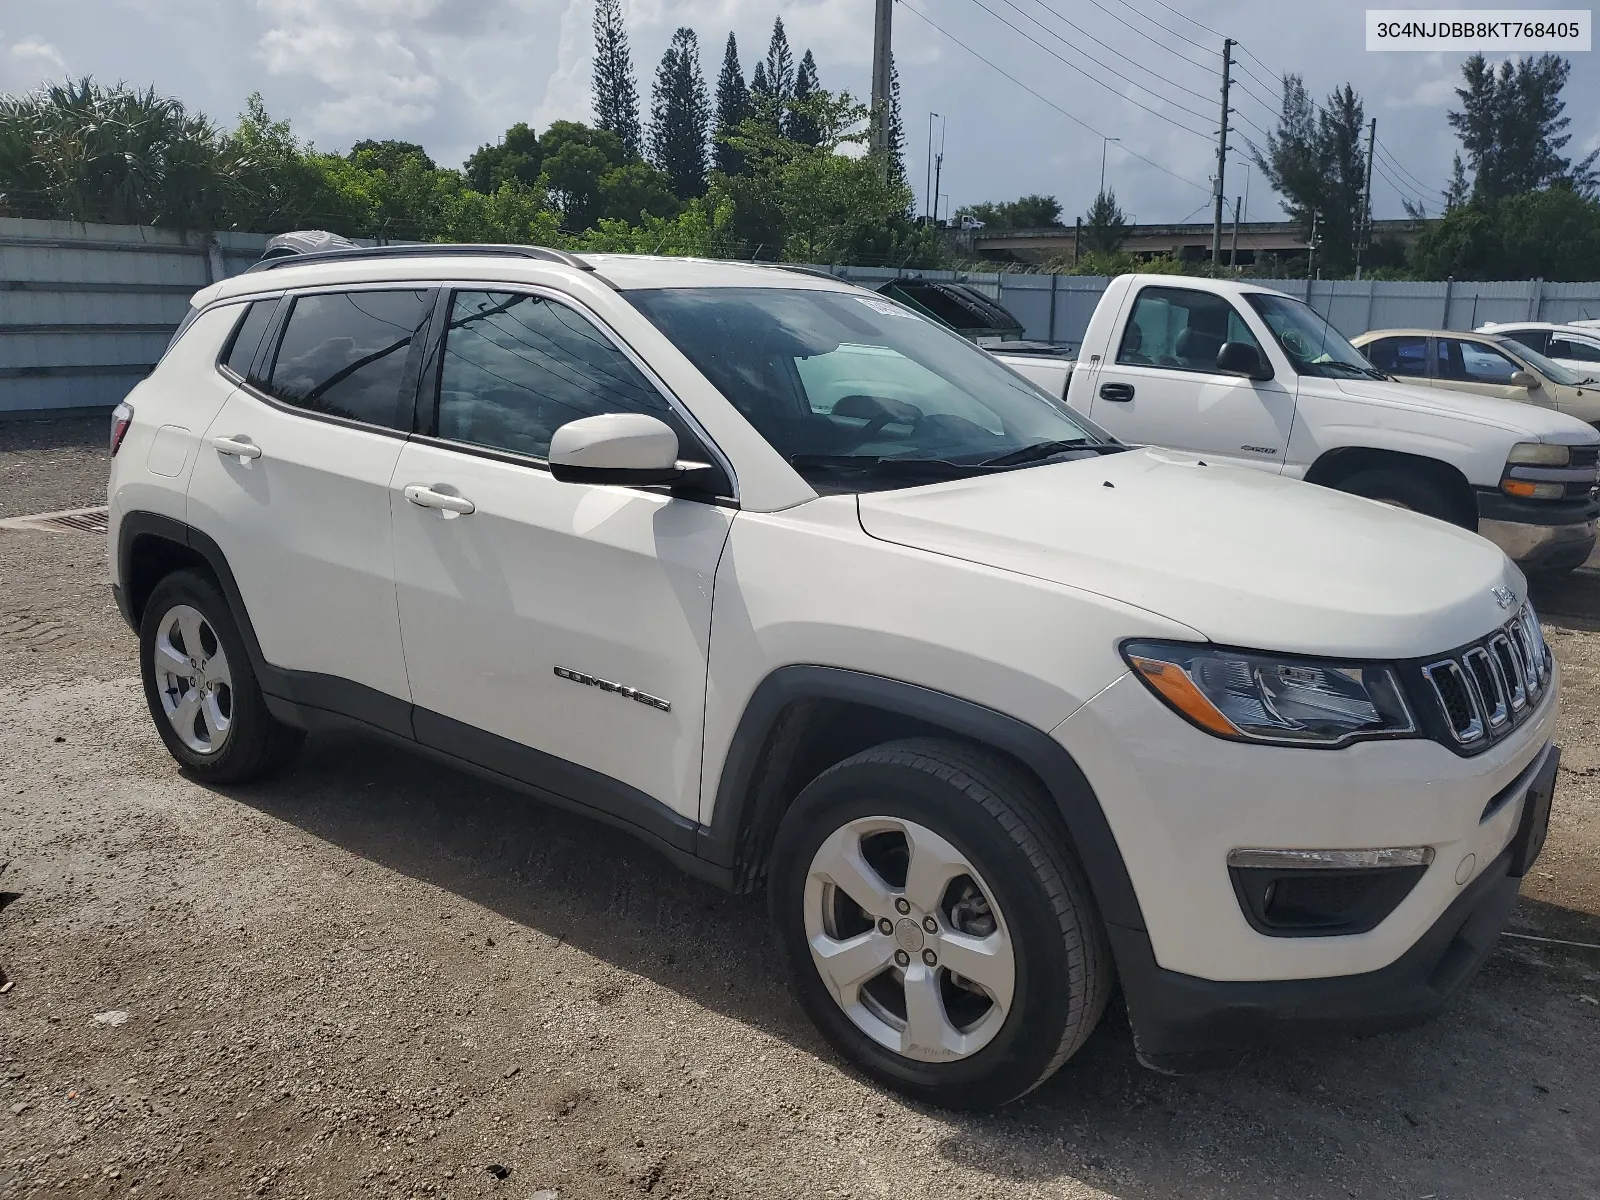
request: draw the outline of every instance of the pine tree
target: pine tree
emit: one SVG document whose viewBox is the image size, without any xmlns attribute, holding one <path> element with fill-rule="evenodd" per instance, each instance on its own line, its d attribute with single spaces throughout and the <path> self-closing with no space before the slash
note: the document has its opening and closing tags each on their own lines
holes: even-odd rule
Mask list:
<svg viewBox="0 0 1600 1200">
<path fill-rule="evenodd" d="M 628 155 L 634 159 L 642 154 L 642 135 L 637 87 L 635 83 L 627 35 L 624 25 L 619 0 L 597 0 L 593 28 L 596 44 L 592 80 L 593 103 L 597 127 L 615 133 L 621 140 Z"/>
<path fill-rule="evenodd" d="M 787 115 L 784 127 L 784 135 L 797 142 L 811 146 L 819 145 L 821 135 L 814 114 L 808 110 L 807 103 L 820 89 L 817 67 L 811 51 L 807 48 L 795 76 L 792 105 Z"/>
<path fill-rule="evenodd" d="M 906 185 L 906 172 L 904 158 L 906 139 L 901 106 L 901 90 L 897 67 L 891 51 L 890 58 L 890 102 L 888 119 L 887 146 L 889 157 L 889 168 L 891 181 L 902 187 Z"/>
<path fill-rule="evenodd" d="M 1570 73 L 1570 62 L 1554 55 L 1529 56 L 1514 64 L 1508 60 L 1501 63 L 1498 71 L 1480 54 L 1473 55 L 1462 66 L 1465 87 L 1455 89 L 1463 110 L 1449 112 L 1446 120 L 1457 133 L 1473 174 L 1472 199 L 1491 200 L 1545 188 L 1559 181 L 1587 194 L 1595 189 L 1595 152 L 1575 164 L 1561 153 L 1571 139 L 1561 93 Z"/>
<path fill-rule="evenodd" d="M 779 128 L 781 110 L 767 74 L 764 62 L 757 61 L 750 81 L 751 115 L 771 127 L 776 132 Z"/>
<path fill-rule="evenodd" d="M 724 60 L 717 86 L 717 97 L 715 163 L 717 169 L 727 175 L 742 175 L 745 166 L 744 155 L 725 141 L 753 111 L 750 89 L 746 85 L 739 59 L 735 35 L 730 31 L 726 44 Z"/>
<path fill-rule="evenodd" d="M 670 178 L 675 194 L 684 200 L 705 194 L 707 180 L 707 141 L 711 118 L 711 108 L 700 62 L 697 36 L 690 28 L 680 27 L 674 34 L 657 70 L 652 100 L 651 150 L 653 162 Z"/>
<path fill-rule="evenodd" d="M 1117 253 L 1126 238 L 1129 226 L 1125 216 L 1116 201 L 1114 190 L 1108 189 L 1098 194 L 1084 218 L 1083 231 L 1084 248 L 1090 252 L 1108 255 Z"/>
<path fill-rule="evenodd" d="M 774 103 L 773 118 L 781 130 L 785 125 L 794 95 L 795 75 L 794 61 L 781 17 L 776 17 L 764 65 L 767 84 Z"/>
</svg>

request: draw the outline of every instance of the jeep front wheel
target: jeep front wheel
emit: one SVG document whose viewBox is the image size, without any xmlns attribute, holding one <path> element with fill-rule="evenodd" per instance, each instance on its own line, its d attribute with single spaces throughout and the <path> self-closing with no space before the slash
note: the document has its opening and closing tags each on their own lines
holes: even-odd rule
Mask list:
<svg viewBox="0 0 1600 1200">
<path fill-rule="evenodd" d="M 779 825 L 769 879 L 769 903 L 799 1000 L 835 1048 L 882 1082 L 911 1096 L 956 1108 L 990 1107 L 1014 1099 L 1042 1083 L 1082 1044 L 1103 1014 L 1111 982 L 1109 955 L 1082 876 L 1036 782 L 1002 758 L 955 743 L 919 738 L 865 750 L 823 773 L 800 794 Z"/>
</svg>

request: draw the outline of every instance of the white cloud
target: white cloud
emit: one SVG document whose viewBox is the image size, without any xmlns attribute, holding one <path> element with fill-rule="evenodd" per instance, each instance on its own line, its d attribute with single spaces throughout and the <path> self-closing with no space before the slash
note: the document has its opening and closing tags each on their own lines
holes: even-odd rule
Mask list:
<svg viewBox="0 0 1600 1200">
<path fill-rule="evenodd" d="M 29 36 L 11 44 L 8 54 L 9 62 L 5 74 L 8 85 L 13 78 L 21 87 L 32 87 L 49 78 L 60 78 L 68 73 L 64 57 L 54 45 L 36 36 Z"/>
</svg>

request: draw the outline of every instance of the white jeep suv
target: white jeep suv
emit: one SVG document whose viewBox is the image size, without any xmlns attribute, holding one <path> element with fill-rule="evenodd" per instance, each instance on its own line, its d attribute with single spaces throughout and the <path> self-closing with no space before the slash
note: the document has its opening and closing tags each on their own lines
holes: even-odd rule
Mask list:
<svg viewBox="0 0 1600 1200">
<path fill-rule="evenodd" d="M 354 725 L 629 830 L 698 876 L 741 892 L 763 889 L 802 1004 L 837 1049 L 893 1088 L 952 1106 L 996 1105 L 1036 1087 L 1084 1043 L 1119 981 L 1142 1062 L 1175 1070 L 1311 1029 L 1391 1028 L 1434 1012 L 1486 957 L 1544 838 L 1556 765 L 1557 674 L 1517 569 L 1489 542 L 1433 519 L 1303 483 L 1161 450 L 1130 451 L 960 338 L 873 293 L 790 268 L 509 248 L 427 246 L 321 253 L 275 261 L 203 290 L 165 358 L 115 414 L 110 528 L 115 597 L 137 632 L 148 707 L 171 754 L 199 780 L 244 781 L 281 766 L 308 730 Z"/>
</svg>

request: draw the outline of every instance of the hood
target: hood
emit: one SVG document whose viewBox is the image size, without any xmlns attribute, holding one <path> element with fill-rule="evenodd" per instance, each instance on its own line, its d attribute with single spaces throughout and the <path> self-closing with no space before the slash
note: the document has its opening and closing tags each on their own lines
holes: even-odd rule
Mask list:
<svg viewBox="0 0 1600 1200">
<path fill-rule="evenodd" d="M 1348 397 L 1453 417 L 1507 430 L 1534 440 L 1562 444 L 1583 444 L 1600 440 L 1600 433 L 1576 417 L 1532 404 L 1445 388 L 1433 388 L 1375 380 L 1316 380 L 1314 382 L 1329 384 Z M 1306 377 L 1299 382 L 1302 389 L 1314 379 Z"/>
<path fill-rule="evenodd" d="M 860 520 L 870 537 L 1036 577 L 1143 608 L 1189 626 L 1216 643 L 1261 649 L 1354 657 L 1409 658 L 1454 648 L 1509 619 L 1490 589 L 1507 587 L 1520 602 L 1527 595 L 1524 578 L 1497 547 L 1476 535 L 1433 519 L 1302 482 L 1241 468 L 1204 465 L 1193 456 L 1160 450 L 1142 450 L 911 489 L 859 495 Z"/>
</svg>

